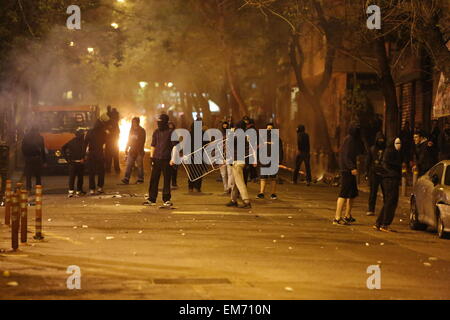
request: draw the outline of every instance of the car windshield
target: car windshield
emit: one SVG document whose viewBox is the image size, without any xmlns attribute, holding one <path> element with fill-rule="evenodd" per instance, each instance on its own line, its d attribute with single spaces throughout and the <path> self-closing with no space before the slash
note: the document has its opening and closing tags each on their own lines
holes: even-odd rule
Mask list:
<svg viewBox="0 0 450 320">
<path fill-rule="evenodd" d="M 445 182 L 444 180 L 445 185 L 450 186 L 450 169 L 447 165 L 445 176 Z"/>
<path fill-rule="evenodd" d="M 60 132 L 65 131 L 72 132 L 81 127 L 83 128 L 88 127 L 92 124 L 92 113 L 85 111 L 50 111 L 48 112 L 39 112 L 37 115 L 39 119 L 40 129 L 43 132 Z"/>
</svg>

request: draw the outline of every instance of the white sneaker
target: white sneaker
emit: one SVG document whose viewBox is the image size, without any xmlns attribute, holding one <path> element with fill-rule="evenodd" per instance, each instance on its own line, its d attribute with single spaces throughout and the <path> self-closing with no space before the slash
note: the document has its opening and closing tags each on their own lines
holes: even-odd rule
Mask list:
<svg viewBox="0 0 450 320">
<path fill-rule="evenodd" d="M 165 203 L 163 204 L 165 207 L 169 207 L 173 206 L 173 203 L 169 201 L 165 201 L 167 202 L 163 202 Z"/>
<path fill-rule="evenodd" d="M 105 193 L 104 192 L 103 188 L 98 187 L 100 188 L 97 189 L 97 193 L 101 194 Z"/>
<path fill-rule="evenodd" d="M 68 194 L 68 198 L 70 198 L 74 196 L 74 190 L 69 190 Z"/>
<path fill-rule="evenodd" d="M 95 195 L 95 190 L 90 190 L 89 193 L 91 196 Z"/>
<path fill-rule="evenodd" d="M 376 214 L 373 212 L 369 211 L 365 214 L 368 216 L 373 216 Z"/>
</svg>

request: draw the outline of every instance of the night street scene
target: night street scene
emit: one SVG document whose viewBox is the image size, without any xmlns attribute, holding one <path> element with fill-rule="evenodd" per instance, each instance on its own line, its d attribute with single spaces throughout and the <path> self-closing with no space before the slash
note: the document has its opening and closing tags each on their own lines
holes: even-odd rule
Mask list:
<svg viewBox="0 0 450 320">
<path fill-rule="evenodd" d="M 450 0 L 0 0 L 0 300 L 153 300 L 176 301 L 164 319 L 198 319 L 231 316 L 275 317 L 279 300 L 414 300 L 450 300 Z"/>
</svg>

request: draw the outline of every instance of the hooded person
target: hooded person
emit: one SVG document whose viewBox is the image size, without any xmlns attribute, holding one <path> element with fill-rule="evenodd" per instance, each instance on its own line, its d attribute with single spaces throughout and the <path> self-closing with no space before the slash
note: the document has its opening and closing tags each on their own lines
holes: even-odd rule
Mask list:
<svg viewBox="0 0 450 320">
<path fill-rule="evenodd" d="M 40 134 L 37 126 L 33 126 L 29 131 L 24 137 L 22 143 L 22 152 L 24 156 L 25 163 L 24 174 L 26 178 L 26 188 L 29 193 L 32 188 L 32 176 L 36 176 L 36 185 L 41 185 L 42 168 L 46 162 L 46 150 L 44 144 L 44 139 Z"/>
<path fill-rule="evenodd" d="M 158 187 L 161 174 L 163 175 L 163 190 L 162 195 L 164 207 L 170 207 L 173 205 L 171 201 L 171 190 L 170 186 L 172 173 L 171 165 L 171 161 L 172 150 L 176 143 L 171 140 L 172 131 L 169 127 L 169 117 L 165 114 L 161 114 L 157 120 L 157 129 L 153 132 L 150 153 L 152 168 L 150 181 L 148 198 L 144 205 L 156 205 L 156 203 L 158 192 Z"/>
<path fill-rule="evenodd" d="M 375 209 L 377 197 L 378 190 L 381 185 L 382 175 L 381 177 L 382 167 L 382 162 L 383 156 L 386 146 L 386 141 L 385 137 L 381 131 L 376 134 L 375 144 L 370 147 L 366 160 L 366 174 L 368 178 L 370 187 L 370 191 L 368 203 L 368 208 L 367 215 L 371 216 L 375 215 Z"/>
<path fill-rule="evenodd" d="M 132 170 L 136 165 L 137 171 L 137 179 L 136 184 L 142 184 L 144 181 L 144 168 L 143 161 L 145 154 L 145 150 L 144 148 L 146 140 L 146 133 L 145 129 L 140 126 L 140 118 L 135 116 L 132 120 L 132 123 L 128 137 L 128 141 L 125 150 L 126 160 L 127 164 L 124 177 L 122 180 L 122 184 L 129 184 L 130 179 Z"/>
<path fill-rule="evenodd" d="M 114 168 L 116 173 L 120 173 L 119 152 L 119 139 L 120 135 L 119 118 L 119 114 L 116 108 L 112 108 L 107 114 L 109 118 L 105 123 L 107 127 L 107 137 L 105 147 L 105 171 L 109 173 L 111 170 L 112 164 L 114 164 Z"/>
<path fill-rule="evenodd" d="M 433 160 L 433 142 L 428 140 L 423 131 L 419 130 L 414 133 L 415 152 L 414 155 L 415 166 L 416 165 L 418 169 L 418 175 L 419 177 L 425 174 L 435 163 Z"/>
<path fill-rule="evenodd" d="M 95 195 L 96 191 L 96 175 L 97 177 L 97 193 L 101 194 L 104 193 L 103 188 L 105 181 L 105 152 L 104 152 L 107 136 L 107 129 L 106 124 L 109 118 L 106 114 L 101 116 L 99 120 L 96 121 L 93 128 L 88 131 L 84 141 L 83 152 L 88 154 L 85 157 L 86 166 L 89 174 L 89 190 L 90 195 Z"/>
<path fill-rule="evenodd" d="M 78 129 L 76 132 L 75 137 L 61 147 L 62 154 L 68 163 L 69 171 L 69 186 L 68 197 L 73 197 L 75 194 L 75 179 L 77 179 L 77 183 L 76 194 L 78 196 L 86 194 L 83 190 L 84 176 L 84 157 L 85 155 L 83 147 L 84 147 L 84 141 L 85 131 L 82 129 Z"/>
<path fill-rule="evenodd" d="M 341 146 L 339 153 L 339 167 L 341 175 L 341 187 L 337 202 L 335 219 L 333 220 L 333 224 L 338 225 L 348 225 L 356 220 L 351 215 L 351 211 L 354 197 L 355 199 L 358 195 L 357 178 L 358 173 L 357 166 L 357 157 L 361 152 L 361 142 L 360 127 L 357 125 L 351 125 L 349 129 L 349 133 L 345 138 Z M 346 210 L 344 218 L 341 217 L 345 202 L 346 204 Z"/>
<path fill-rule="evenodd" d="M 394 138 L 387 146 L 383 156 L 382 165 L 382 169 L 380 173 L 382 177 L 381 188 L 382 186 L 383 200 L 383 206 L 381 210 L 374 226 L 376 230 L 387 232 L 391 232 L 393 231 L 390 227 L 395 215 L 399 197 L 399 189 L 401 177 L 402 164 L 401 143 L 400 138 Z"/>
<path fill-rule="evenodd" d="M 302 164 L 303 162 L 305 166 L 306 176 L 306 182 L 308 187 L 311 182 L 311 178 L 310 155 L 310 144 L 309 135 L 305 131 L 305 126 L 300 124 L 297 128 L 297 142 L 298 152 L 296 157 L 295 168 L 293 174 L 293 183 L 297 185 L 298 178 L 298 174 Z"/>
</svg>

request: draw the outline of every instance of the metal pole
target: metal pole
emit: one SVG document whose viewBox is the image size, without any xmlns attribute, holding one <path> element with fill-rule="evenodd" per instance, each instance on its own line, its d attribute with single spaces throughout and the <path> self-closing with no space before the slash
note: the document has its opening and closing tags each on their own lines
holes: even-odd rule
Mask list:
<svg viewBox="0 0 450 320">
<path fill-rule="evenodd" d="M 11 206 L 12 188 L 12 184 L 11 180 L 7 180 L 6 182 L 5 199 L 5 225 L 10 225 L 11 215 Z"/>
<path fill-rule="evenodd" d="M 18 241 L 19 223 L 19 211 L 18 194 L 13 192 L 12 197 L 12 207 L 11 226 L 11 230 L 12 234 L 11 238 L 12 242 L 12 250 L 15 251 L 17 250 L 19 245 Z"/>
<path fill-rule="evenodd" d="M 28 193 L 26 190 L 22 190 L 20 194 L 20 217 L 21 239 L 21 243 L 26 243 L 27 241 L 27 201 Z"/>
<path fill-rule="evenodd" d="M 401 187 L 401 192 L 402 196 L 406 196 L 406 184 L 407 178 L 406 180 L 407 170 L 405 166 L 403 166 L 402 169 Z"/>
<path fill-rule="evenodd" d="M 36 232 L 34 238 L 34 239 L 39 240 L 45 239 L 42 235 L 42 186 L 40 185 L 36 185 L 36 204 L 35 215 L 36 213 L 35 224 Z"/>
</svg>

